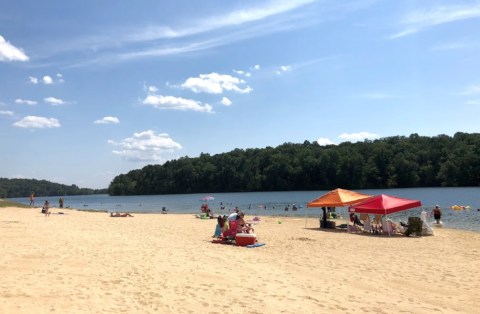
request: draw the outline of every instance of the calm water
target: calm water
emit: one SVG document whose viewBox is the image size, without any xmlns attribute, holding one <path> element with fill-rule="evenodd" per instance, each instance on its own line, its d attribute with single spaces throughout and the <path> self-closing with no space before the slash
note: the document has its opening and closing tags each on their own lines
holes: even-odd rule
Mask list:
<svg viewBox="0 0 480 314">
<path fill-rule="evenodd" d="M 199 213 L 199 209 L 202 203 L 201 198 L 207 196 L 213 196 L 215 200 L 207 202 L 215 214 L 227 213 L 231 211 L 237 206 L 248 215 L 293 216 L 305 216 L 319 218 L 321 214 L 321 208 L 306 208 L 306 203 L 329 191 L 302 191 L 300 192 L 273 192 L 227 193 L 135 196 L 116 196 L 100 195 L 78 196 L 64 196 L 64 206 L 84 210 L 117 212 L 160 212 L 163 206 L 171 213 Z M 480 231 L 480 207 L 480 188 L 416 188 L 408 189 L 357 190 L 357 192 L 374 195 L 385 194 L 418 200 L 422 202 L 424 211 L 430 212 L 437 203 L 442 208 L 443 212 L 442 220 L 446 228 Z M 418 208 L 404 212 L 394 214 L 390 217 L 395 220 L 407 221 L 408 216 L 419 216 L 422 209 Z M 53 206 L 58 206 L 58 197 L 36 197 L 36 207 L 41 206 L 47 198 Z M 449 209 L 453 205 L 471 206 L 470 210 L 456 211 Z M 10 199 L 25 204 L 29 204 L 28 197 Z M 345 218 L 347 208 L 338 208 L 337 210 Z M 299 209 L 292 213 L 291 208 L 294 203 Z M 286 205 L 290 205 L 290 211 L 284 211 Z M 221 205 L 225 206 L 225 210 L 220 210 Z"/>
</svg>

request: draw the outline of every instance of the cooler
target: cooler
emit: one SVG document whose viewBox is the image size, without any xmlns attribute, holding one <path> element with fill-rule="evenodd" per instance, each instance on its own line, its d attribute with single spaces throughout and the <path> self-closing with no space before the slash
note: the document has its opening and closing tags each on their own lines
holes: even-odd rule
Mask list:
<svg viewBox="0 0 480 314">
<path fill-rule="evenodd" d="M 255 234 L 241 233 L 237 233 L 235 237 L 235 242 L 237 246 L 245 246 L 253 244 L 255 244 L 256 240 L 256 236 Z"/>
</svg>

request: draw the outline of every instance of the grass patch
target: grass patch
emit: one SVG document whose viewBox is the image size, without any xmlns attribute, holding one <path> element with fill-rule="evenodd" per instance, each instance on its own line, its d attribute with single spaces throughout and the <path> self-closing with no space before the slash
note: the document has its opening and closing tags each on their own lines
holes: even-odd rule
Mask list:
<svg viewBox="0 0 480 314">
<path fill-rule="evenodd" d="M 5 207 L 18 207 L 27 208 L 30 207 L 24 204 L 19 203 L 5 200 L 4 199 L 0 199 L 0 208 Z"/>
</svg>

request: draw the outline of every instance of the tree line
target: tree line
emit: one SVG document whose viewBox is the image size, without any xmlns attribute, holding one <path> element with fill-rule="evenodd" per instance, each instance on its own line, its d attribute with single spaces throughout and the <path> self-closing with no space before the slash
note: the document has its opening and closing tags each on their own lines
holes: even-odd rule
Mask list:
<svg viewBox="0 0 480 314">
<path fill-rule="evenodd" d="M 109 185 L 108 190 L 109 195 L 136 195 L 227 192 L 278 191 L 313 190 L 327 190 L 339 187 L 349 189 L 371 189 L 421 187 L 443 187 L 478 186 L 480 182 L 480 134 L 459 133 L 453 136 L 441 135 L 430 137 L 413 134 L 409 136 L 396 136 L 354 143 L 346 142 L 336 145 L 321 146 L 314 142 L 306 141 L 302 144 L 286 143 L 274 148 L 236 149 L 226 153 L 211 155 L 203 153 L 194 158 L 184 157 L 166 162 L 162 165 L 151 165 L 116 176 Z"/>
<path fill-rule="evenodd" d="M 0 198 L 28 197 L 31 193 L 35 193 L 35 195 L 40 197 L 47 196 L 79 195 L 102 194 L 107 193 L 107 189 L 100 189 L 80 188 L 75 185 L 65 185 L 44 180 L 28 179 L 14 179 L 0 178 Z"/>
</svg>

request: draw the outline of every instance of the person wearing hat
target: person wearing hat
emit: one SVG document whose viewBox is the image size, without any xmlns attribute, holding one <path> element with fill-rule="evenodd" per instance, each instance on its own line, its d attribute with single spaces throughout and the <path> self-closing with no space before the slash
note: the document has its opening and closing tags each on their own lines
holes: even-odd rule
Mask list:
<svg viewBox="0 0 480 314">
<path fill-rule="evenodd" d="M 437 204 L 433 210 L 434 219 L 435 219 L 437 224 L 440 224 L 440 221 L 442 213 L 440 208 Z"/>
</svg>

